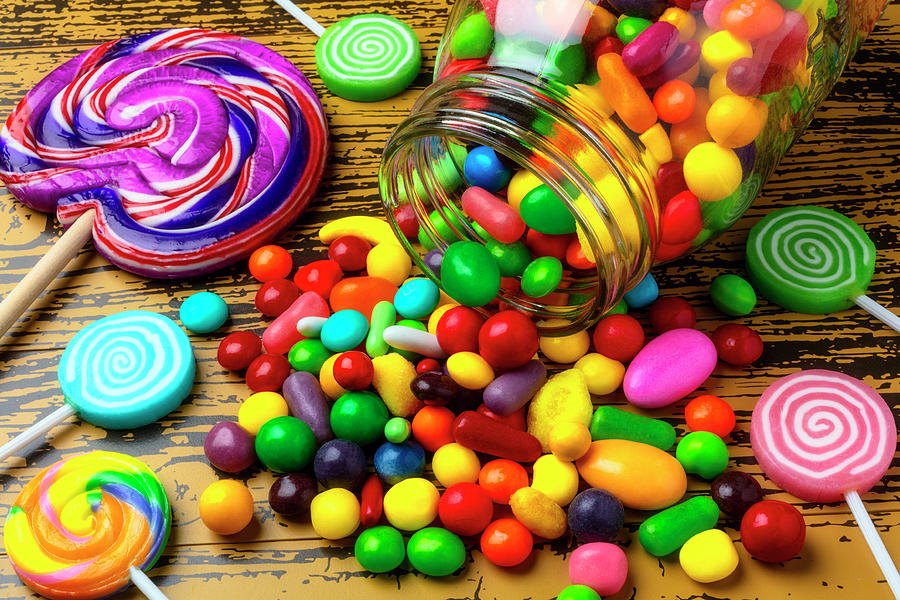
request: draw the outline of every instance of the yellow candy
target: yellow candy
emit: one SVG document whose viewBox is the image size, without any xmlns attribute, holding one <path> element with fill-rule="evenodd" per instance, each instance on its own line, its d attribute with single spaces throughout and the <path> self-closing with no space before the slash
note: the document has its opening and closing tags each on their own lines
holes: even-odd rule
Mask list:
<svg viewBox="0 0 900 600">
<path fill-rule="evenodd" d="M 653 157 L 658 163 L 663 164 L 672 160 L 672 150 L 669 138 L 661 123 L 657 122 L 643 133 L 639 135 L 639 139 L 650 152 Z"/>
<path fill-rule="evenodd" d="M 325 395 L 334 400 L 348 392 L 348 391 L 337 383 L 333 374 L 333 365 L 341 354 L 334 354 L 327 359 L 323 364 L 319 373 L 319 381 Z"/>
<path fill-rule="evenodd" d="M 374 370 L 372 385 L 392 415 L 400 417 L 409 417 L 419 410 L 424 404 L 411 392 L 410 385 L 417 374 L 414 365 L 398 353 L 392 352 L 387 354 L 373 358 L 372 362 Z"/>
<path fill-rule="evenodd" d="M 684 42 L 690 40 L 696 32 L 697 26 L 696 20 L 693 15 L 682 9 L 677 7 L 668 7 L 657 20 L 661 22 L 667 22 L 675 26 L 679 30 L 680 41 Z"/>
<path fill-rule="evenodd" d="M 365 239 L 373 245 L 384 243 L 400 244 L 389 224 L 380 218 L 362 215 L 355 215 L 337 219 L 326 224 L 319 230 L 319 239 L 326 246 L 339 237 L 347 235 L 351 235 Z"/>
<path fill-rule="evenodd" d="M 545 452 L 549 451 L 549 435 L 554 426 L 563 422 L 577 422 L 589 427 L 592 416 L 593 408 L 584 377 L 580 370 L 570 369 L 553 376 L 543 385 L 529 405 L 526 421 L 527 431 L 539 440 Z"/>
<path fill-rule="evenodd" d="M 287 403 L 281 394 L 269 391 L 254 393 L 243 402 L 238 411 L 238 424 L 255 437 L 263 424 L 272 419 L 281 416 L 289 415 L 289 409 Z"/>
<path fill-rule="evenodd" d="M 354 493 L 344 488 L 332 488 L 319 493 L 314 497 L 310 506 L 310 515 L 312 527 L 317 534 L 324 539 L 335 540 L 345 538 L 353 534 L 360 525 L 360 505 Z"/>
<path fill-rule="evenodd" d="M 399 287 L 410 275 L 412 264 L 411 259 L 403 247 L 395 243 L 382 242 L 376 245 L 371 249 L 366 258 L 366 269 L 369 276 L 381 277 L 393 283 Z"/>
<path fill-rule="evenodd" d="M 712 202 L 726 198 L 736 190 L 741 183 L 742 171 L 740 160 L 734 151 L 712 142 L 704 142 L 691 149 L 685 157 L 683 165 L 684 176 L 689 189 L 692 193 L 702 200 Z"/>
<path fill-rule="evenodd" d="M 523 487 L 514 492 L 510 498 L 509 504 L 516 519 L 533 533 L 549 540 L 558 538 L 565 534 L 568 528 L 567 516 L 560 506 L 544 493 L 531 487 Z"/>
<path fill-rule="evenodd" d="M 734 92 L 727 87 L 726 79 L 727 71 L 720 71 L 711 76 L 708 86 L 709 98 L 711 102 L 715 102 L 720 98 L 727 95 L 734 95 Z"/>
<path fill-rule="evenodd" d="M 606 395 L 615 392 L 623 382 L 626 368 L 621 362 L 598 353 L 591 353 L 585 355 L 576 362 L 574 367 L 583 373 L 590 393 L 596 395 Z"/>
<path fill-rule="evenodd" d="M 574 461 L 581 457 L 589 450 L 592 439 L 589 429 L 581 423 L 566 422 L 558 424 L 550 431 L 549 444 L 552 454 L 563 461 Z"/>
<path fill-rule="evenodd" d="M 510 206 L 517 211 L 519 210 L 519 205 L 524 197 L 529 192 L 543 183 L 540 179 L 528 170 L 520 170 L 513 175 L 508 185 L 507 192 L 507 201 Z"/>
<path fill-rule="evenodd" d="M 574 86 L 587 98 L 589 106 L 602 116 L 606 117 L 610 117 L 615 111 L 603 95 L 599 85 L 577 84 Z"/>
<path fill-rule="evenodd" d="M 442 446 L 435 451 L 432 460 L 432 468 L 435 478 L 445 489 L 457 483 L 466 482 L 477 482 L 481 466 L 480 462 L 475 452 L 466 447 L 454 442 Z"/>
<path fill-rule="evenodd" d="M 679 554 L 679 561 L 686 574 L 693 579 L 701 583 L 709 583 L 721 580 L 729 576 L 738 567 L 739 557 L 731 538 L 724 531 L 716 529 L 711 529 L 697 534 L 690 538 L 681 548 Z"/>
<path fill-rule="evenodd" d="M 442 316 L 450 309 L 459 305 L 452 301 L 444 305 L 440 305 L 430 314 L 427 325 L 427 331 L 436 336 L 436 327 Z"/>
<path fill-rule="evenodd" d="M 588 27 L 588 33 L 591 38 L 597 39 L 614 34 L 616 25 L 618 21 L 616 16 L 601 6 L 594 6 L 591 15 Z"/>
<path fill-rule="evenodd" d="M 715 141 L 720 145 L 729 148 L 737 148 L 751 143 L 761 132 L 768 116 L 768 107 L 764 102 L 756 98 L 750 98 L 729 94 L 715 100 L 707 113 L 706 120 L 707 129 Z"/>
<path fill-rule="evenodd" d="M 423 478 L 407 478 L 391 487 L 385 494 L 383 500 L 383 508 L 385 516 L 390 524 L 399 529 L 407 531 L 414 531 L 424 528 L 434 520 L 437 514 L 440 495 L 433 483 Z"/>
<path fill-rule="evenodd" d="M 560 364 L 572 364 L 587 353 L 590 346 L 590 336 L 585 329 L 574 334 L 555 337 L 540 337 L 539 348 L 547 360 Z M 553 327 L 567 324 L 567 321 L 560 319 L 551 319 L 540 322 L 542 326 Z"/>
<path fill-rule="evenodd" d="M 469 352 L 458 352 L 451 355 L 446 362 L 446 366 L 449 376 L 458 384 L 467 389 L 476 390 L 485 388 L 495 377 L 494 371 L 488 362 L 477 353 Z"/>
<path fill-rule="evenodd" d="M 533 464 L 532 488 L 542 492 L 559 505 L 566 506 L 572 501 L 578 492 L 580 479 L 576 467 L 573 463 L 561 460 L 552 454 L 540 456 Z"/>
<path fill-rule="evenodd" d="M 716 71 L 725 71 L 736 60 L 740 58 L 750 58 L 752 54 L 752 48 L 748 42 L 735 37 L 726 29 L 712 34 L 703 41 L 701 48 L 701 53 L 706 64 Z"/>
</svg>

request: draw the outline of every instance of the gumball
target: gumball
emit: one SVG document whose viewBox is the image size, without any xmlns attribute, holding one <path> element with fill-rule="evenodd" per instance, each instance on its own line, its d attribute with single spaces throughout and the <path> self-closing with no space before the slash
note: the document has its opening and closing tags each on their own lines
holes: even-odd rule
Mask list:
<svg viewBox="0 0 900 600">
<path fill-rule="evenodd" d="M 418 477 L 413 477 L 405 479 L 394 485 L 385 493 L 383 504 L 384 514 L 390 524 L 405 531 L 416 531 L 430 524 L 436 518 L 440 496 L 437 489 L 431 481 Z"/>
<path fill-rule="evenodd" d="M 332 356 L 332 352 L 324 345 L 320 339 L 314 338 L 306 338 L 298 341 L 291 348 L 288 354 L 288 360 L 289 364 L 294 370 L 314 374 L 320 373 L 322 368 L 327 360 Z"/>
<path fill-rule="evenodd" d="M 728 448 L 721 438 L 714 434 L 706 431 L 695 431 L 683 437 L 679 442 L 676 448 L 676 457 L 686 473 L 696 474 L 705 479 L 712 479 L 722 473 L 727 466 L 729 459 Z"/>
<path fill-rule="evenodd" d="M 445 489 L 462 482 L 472 483 L 477 482 L 481 467 L 478 457 L 474 451 L 454 442 L 442 446 L 435 451 L 431 463 L 432 468 L 435 478 Z"/>
<path fill-rule="evenodd" d="M 331 488 L 316 495 L 313 499 L 310 506 L 310 518 L 313 529 L 322 538 L 332 540 L 342 539 L 353 534 L 360 525 L 360 505 L 358 500 L 352 492 L 344 488 Z"/>
<path fill-rule="evenodd" d="M 384 573 L 399 567 L 406 555 L 406 545 L 402 535 L 397 529 L 389 526 L 377 526 L 363 531 L 358 537 L 354 546 L 354 554 L 357 560 L 364 569 L 374 573 Z"/>
<path fill-rule="evenodd" d="M 440 577 L 449 575 L 460 569 L 465 561 L 466 555 L 465 547 L 461 539 L 455 534 L 445 529 L 437 527 L 426 527 L 412 535 L 407 545 L 407 555 L 413 568 L 426 575 L 434 577 Z"/>
<path fill-rule="evenodd" d="M 771 563 L 784 562 L 797 556 L 803 547 L 805 536 L 805 524 L 802 514 L 790 504 L 775 500 L 763 500 L 751 506 L 743 516 L 740 529 L 742 542 L 746 550 L 755 558 L 761 561 Z"/>
<path fill-rule="evenodd" d="M 565 336 L 547 336 L 539 338 L 539 347 L 544 357 L 551 362 L 561 364 L 573 364 L 583 357 L 590 350 L 591 340 L 587 330 L 582 330 Z M 560 319 L 549 319 L 541 322 L 542 326 L 550 327 L 562 325 L 566 325 L 567 321 Z"/>
<path fill-rule="evenodd" d="M 434 406 L 425 406 L 416 413 L 411 424 L 413 437 L 427 451 L 434 452 L 444 445 L 455 442 L 452 433 L 453 422 L 456 416 L 453 412 L 444 407 Z"/>
<path fill-rule="evenodd" d="M 416 363 L 416 370 L 417 374 L 421 374 L 431 372 L 437 372 L 441 370 L 440 364 L 437 360 L 430 358 L 425 358 Z"/>
<path fill-rule="evenodd" d="M 223 479 L 215 482 L 208 486 L 201 495 L 198 505 L 200 517 L 206 527 L 212 531 L 221 535 L 232 535 L 242 530 L 251 522 L 253 515 L 253 498 L 248 488 L 240 482 L 228 479 Z"/>
<path fill-rule="evenodd" d="M 411 433 L 411 427 L 410 423 L 407 419 L 400 417 L 394 417 L 389 419 L 384 428 L 384 434 L 386 441 L 394 443 L 401 443 L 407 440 Z"/>
<path fill-rule="evenodd" d="M 575 584 L 564 588 L 557 597 L 556 600 L 602 600 L 600 595 L 596 591 L 585 585 Z"/>
<path fill-rule="evenodd" d="M 523 365 L 533 358 L 538 349 L 539 339 L 537 329 L 531 319 L 518 311 L 503 311 L 488 319 L 481 328 L 478 335 L 479 353 L 494 367 L 504 369 L 512 369 Z"/>
<path fill-rule="evenodd" d="M 288 309 L 299 296 L 300 291 L 294 283 L 286 279 L 275 279 L 265 282 L 259 289 L 255 297 L 254 303 L 257 310 L 265 316 L 274 317 L 278 316 Z"/>
<path fill-rule="evenodd" d="M 227 335 L 220 343 L 217 353 L 217 360 L 222 367 L 230 371 L 238 371 L 246 368 L 262 353 L 262 342 L 259 336 L 251 332 L 239 331 Z"/>
<path fill-rule="evenodd" d="M 408 441 L 401 443 L 386 442 L 380 446 L 375 453 L 373 460 L 375 471 L 386 485 L 392 486 L 408 478 L 421 476 L 424 472 L 425 462 L 425 454 L 423 448 L 415 442 Z"/>
<path fill-rule="evenodd" d="M 307 474 L 299 473 L 290 473 L 281 476 L 274 482 L 269 491 L 268 498 L 269 504 L 274 512 L 289 517 L 296 517 L 308 514 L 311 503 L 317 492 L 317 485 L 315 480 Z"/>
<path fill-rule="evenodd" d="M 727 471 L 716 477 L 711 484 L 711 496 L 721 510 L 729 516 L 735 518 L 741 518 L 750 507 L 763 499 L 763 493 L 760 485 L 755 478 L 746 473 L 735 471 Z"/>
<path fill-rule="evenodd" d="M 414 240 L 417 238 L 419 231 L 419 223 L 412 205 L 409 202 L 401 205 L 393 211 L 394 220 L 400 230 L 407 239 Z"/>
<path fill-rule="evenodd" d="M 503 164 L 493 149 L 485 146 L 479 146 L 469 152 L 464 163 L 464 175 L 467 182 L 472 186 L 476 186 L 485 189 L 490 192 L 496 192 L 504 188 L 512 177 L 512 172 L 507 166 Z"/>
<path fill-rule="evenodd" d="M 291 365 L 283 355 L 264 353 L 254 359 L 247 368 L 245 375 L 247 386 L 255 392 L 279 390 L 290 373 Z"/>
<path fill-rule="evenodd" d="M 448 487 L 441 497 L 438 507 L 438 514 L 444 526 L 452 532 L 462 536 L 479 535 L 493 519 L 493 502 L 485 490 L 472 482 L 461 482 Z"/>
<path fill-rule="evenodd" d="M 523 563 L 529 556 L 533 548 L 533 536 L 527 528 L 515 519 L 503 518 L 495 521 L 487 526 L 480 539 L 480 550 L 488 560 L 501 567 L 512 567 Z"/>
<path fill-rule="evenodd" d="M 484 489 L 494 502 L 501 504 L 508 504 L 510 496 L 517 490 L 528 485 L 528 474 L 520 464 L 506 459 L 495 459 L 485 464 L 479 473 L 478 484 Z"/>
<path fill-rule="evenodd" d="M 249 260 L 249 269 L 252 276 L 261 282 L 265 282 L 277 279 L 284 279 L 289 275 L 293 267 L 293 262 L 291 256 L 284 248 L 274 245 L 267 245 L 259 248 L 252 253 Z"/>
<path fill-rule="evenodd" d="M 658 88 L 653 97 L 653 104 L 660 119 L 668 123 L 678 123 L 686 120 L 693 113 L 696 99 L 694 89 L 684 81 L 674 79 L 665 83 Z"/>
<path fill-rule="evenodd" d="M 238 424 L 251 435 L 255 436 L 263 425 L 272 418 L 289 415 L 289 407 L 283 396 L 277 392 L 268 391 L 254 393 L 242 403 L 238 411 Z"/>
<path fill-rule="evenodd" d="M 355 491 L 359 489 L 366 479 L 368 462 L 366 454 L 358 444 L 347 440 L 335 439 L 326 442 L 316 451 L 313 463 L 314 472 L 317 480 L 326 488 L 340 487 Z"/>
<path fill-rule="evenodd" d="M 417 375 L 410 384 L 410 389 L 415 396 L 427 404 L 434 406 L 440 406 L 445 405 L 455 399 L 459 391 L 459 385 L 450 377 L 439 372 L 428 372 Z"/>
<path fill-rule="evenodd" d="M 300 471 L 307 467 L 312 460 L 316 449 L 316 441 L 315 436 L 309 426 L 304 422 L 294 417 L 288 416 L 282 416 L 267 421 L 260 429 L 256 437 L 255 444 L 256 453 L 260 461 L 270 470 L 281 473 L 294 472 Z"/>
<path fill-rule="evenodd" d="M 215 425 L 206 436 L 204 443 L 204 451 L 210 463 L 216 468 L 229 473 L 237 473 L 249 467 L 255 462 L 256 458 L 253 439 L 246 429 L 233 422 L 220 422 Z"/>
<path fill-rule="evenodd" d="M 593 341 L 595 350 L 600 354 L 624 363 L 632 360 L 644 344 L 644 333 L 640 324 L 635 318 L 625 314 L 613 314 L 605 317 L 599 321 L 593 333 Z"/>
<path fill-rule="evenodd" d="M 437 323 L 435 334 L 442 349 L 448 354 L 466 351 L 473 352 L 478 352 L 478 338 L 479 332 L 485 320 L 479 312 L 472 308 L 463 306 L 458 306 L 448 309 Z"/>
<path fill-rule="evenodd" d="M 685 406 L 685 419 L 690 431 L 706 431 L 723 438 L 729 435 L 735 426 L 736 420 L 733 410 L 729 404 L 720 398 L 712 395 L 703 395 L 692 400 Z"/>
<path fill-rule="evenodd" d="M 742 366 L 750 364 L 759 359 L 763 351 L 763 343 L 758 333 L 743 324 L 728 323 L 720 326 L 712 333 L 711 338 L 716 348 L 719 359 L 734 366 Z"/>
<path fill-rule="evenodd" d="M 293 280 L 297 287 L 303 292 L 314 291 L 324 298 L 328 298 L 332 289 L 343 277 L 343 271 L 338 263 L 332 260 L 318 260 L 305 265 L 300 268 L 294 276 Z"/>
<path fill-rule="evenodd" d="M 385 425 L 390 417 L 387 409 L 383 401 L 373 393 L 364 391 L 351 391 L 341 396 L 332 407 L 330 415 L 330 421 L 332 429 L 336 437 L 352 441 L 362 446 L 370 444 L 380 439 L 383 435 Z"/>
<path fill-rule="evenodd" d="M 335 381 L 346 390 L 364 390 L 371 385 L 374 374 L 373 364 L 369 356 L 362 352 L 356 351 L 348 351 L 340 354 L 333 365 L 333 373 Z"/>
<path fill-rule="evenodd" d="M 355 236 L 346 235 L 339 237 L 332 241 L 328 248 L 327 252 L 329 259 L 337 263 L 343 271 L 359 271 L 365 269 L 366 265 L 366 257 L 371 249 L 371 245 L 363 239 Z"/>
<path fill-rule="evenodd" d="M 663 333 L 672 329 L 687 328 L 694 328 L 696 321 L 696 315 L 694 309 L 688 301 L 680 297 L 659 297 L 651 306 L 649 312 L 649 318 L 651 325 L 657 333 Z"/>
<path fill-rule="evenodd" d="M 569 505 L 568 514 L 569 528 L 578 539 L 583 543 L 611 541 L 617 536 L 624 523 L 624 508 L 621 502 L 612 494 L 600 488 L 589 488 L 578 494 Z"/>
</svg>

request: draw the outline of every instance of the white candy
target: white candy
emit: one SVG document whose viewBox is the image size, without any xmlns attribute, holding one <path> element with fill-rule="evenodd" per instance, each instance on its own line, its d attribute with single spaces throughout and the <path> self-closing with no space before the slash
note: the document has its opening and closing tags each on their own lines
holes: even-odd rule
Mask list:
<svg viewBox="0 0 900 600">
<path fill-rule="evenodd" d="M 446 358 L 447 354 L 441 349 L 436 336 L 428 332 L 400 325 L 395 325 L 386 328 L 383 333 L 383 337 L 384 341 L 396 348 L 403 350 L 411 351 L 421 355 L 438 359 Z"/>
</svg>

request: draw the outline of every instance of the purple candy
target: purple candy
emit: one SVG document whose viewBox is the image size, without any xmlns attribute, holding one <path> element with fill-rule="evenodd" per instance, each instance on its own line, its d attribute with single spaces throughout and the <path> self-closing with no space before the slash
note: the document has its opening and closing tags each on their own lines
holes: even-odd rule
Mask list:
<svg viewBox="0 0 900 600">
<path fill-rule="evenodd" d="M 667 0 L 609 0 L 607 4 L 615 10 L 628 16 L 639 17 L 654 20 L 661 15 L 668 5 Z"/>
<path fill-rule="evenodd" d="M 644 88 L 649 89 L 657 88 L 666 82 L 674 79 L 691 68 L 697 63 L 701 52 L 700 45 L 695 41 L 691 40 L 679 44 L 666 62 L 653 72 L 643 76 L 639 77 L 639 81 Z"/>
<path fill-rule="evenodd" d="M 734 149 L 734 151 L 738 157 L 742 167 L 743 178 L 747 177 L 754 168 L 756 157 L 756 147 L 755 142 L 751 142 L 750 144 Z"/>
<path fill-rule="evenodd" d="M 711 496 L 721 510 L 729 516 L 735 518 L 741 518 L 751 506 L 763 499 L 763 493 L 760 485 L 751 475 L 741 472 L 728 471 L 718 476 L 711 482 Z"/>
<path fill-rule="evenodd" d="M 443 253 L 439 250 L 432 250 L 425 255 L 424 260 L 425 265 L 431 270 L 435 277 L 439 278 L 443 257 Z"/>
<path fill-rule="evenodd" d="M 326 488 L 340 487 L 355 491 L 361 488 L 367 475 L 367 458 L 365 452 L 358 444 L 347 440 L 336 439 L 327 442 L 320 447 L 316 453 L 314 460 L 314 470 L 317 480 Z"/>
<path fill-rule="evenodd" d="M 302 516 L 308 513 L 312 501 L 318 491 L 316 481 L 307 474 L 299 473 L 290 473 L 279 477 L 273 484 L 269 491 L 268 499 L 271 507 L 274 512 L 290 517 Z"/>
<path fill-rule="evenodd" d="M 483 390 L 483 401 L 486 407 L 496 414 L 504 416 L 512 414 L 526 404 L 537 392 L 546 380 L 546 368 L 540 360 L 532 360 L 522 366 L 504 373 L 496 378 Z"/>
<path fill-rule="evenodd" d="M 624 47 L 621 55 L 623 63 L 631 73 L 638 77 L 649 74 L 657 70 L 672 56 L 679 44 L 679 30 L 669 22 L 656 22 L 648 27 Z"/>
<path fill-rule="evenodd" d="M 590 488 L 578 494 L 569 505 L 568 512 L 568 519 L 569 527 L 577 538 L 583 543 L 598 542 L 608 542 L 616 537 L 624 524 L 624 508 L 621 502 L 611 493 L 599 488 Z"/>
<path fill-rule="evenodd" d="M 333 437 L 330 424 L 330 408 L 326 401 L 318 380 L 315 376 L 307 372 L 295 372 L 286 379 L 282 388 L 283 395 L 293 416 L 305 422 L 312 429 L 318 444 L 322 444 Z"/>
<path fill-rule="evenodd" d="M 792 75 L 790 71 L 778 63 L 764 63 L 751 58 L 741 58 L 736 60 L 729 66 L 726 76 L 726 86 L 739 96 L 755 96 L 764 95 L 775 92 L 781 89 L 791 81 Z"/>
<path fill-rule="evenodd" d="M 206 436 L 204 443 L 204 451 L 210 463 L 216 468 L 229 473 L 237 473 L 251 466 L 257 460 L 253 439 L 248 432 L 235 422 L 220 422 L 213 427 Z"/>
</svg>

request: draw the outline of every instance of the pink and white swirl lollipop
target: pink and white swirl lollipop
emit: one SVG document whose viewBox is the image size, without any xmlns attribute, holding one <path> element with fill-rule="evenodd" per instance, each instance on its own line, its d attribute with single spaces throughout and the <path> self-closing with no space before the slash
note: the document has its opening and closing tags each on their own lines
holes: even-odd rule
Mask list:
<svg viewBox="0 0 900 600">
<path fill-rule="evenodd" d="M 750 435 L 753 451 L 762 469 L 775 484 L 801 499 L 813 502 L 835 502 L 845 498 L 894 594 L 900 598 L 900 576 L 875 529 L 859 495 L 868 491 L 881 479 L 889 467 L 897 446 L 897 429 L 892 412 L 880 395 L 866 384 L 845 374 L 826 370 L 806 370 L 781 378 L 765 391 L 753 410 Z"/>
</svg>

